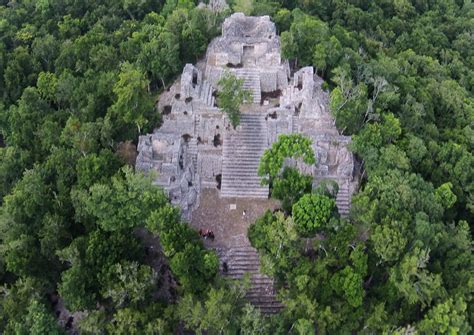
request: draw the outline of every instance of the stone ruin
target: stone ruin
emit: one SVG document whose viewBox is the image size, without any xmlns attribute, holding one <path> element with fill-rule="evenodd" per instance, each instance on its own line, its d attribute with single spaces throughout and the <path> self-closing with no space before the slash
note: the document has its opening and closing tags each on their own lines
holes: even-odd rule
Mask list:
<svg viewBox="0 0 474 335">
<path fill-rule="evenodd" d="M 202 3 L 204 2 L 199 3 L 198 7 L 201 8 L 206 8 L 214 12 L 222 12 L 228 9 L 229 7 L 225 0 L 210 0 L 208 4 Z"/>
<path fill-rule="evenodd" d="M 298 166 L 314 176 L 314 183 L 318 184 L 321 180 L 330 179 L 337 181 L 339 188 L 337 202 L 341 215 L 349 212 L 350 197 L 356 186 L 353 176 L 354 164 L 353 156 L 347 147 L 351 139 L 338 133 L 328 107 L 328 93 L 321 88 L 323 81 L 314 72 L 313 67 L 304 67 L 292 75 L 288 61 L 281 59 L 280 40 L 275 27 L 268 16 L 248 17 L 241 13 L 236 13 L 226 19 L 222 28 L 222 36 L 213 40 L 208 48 L 205 60 L 196 65 L 186 64 L 180 79 L 161 95 L 158 107 L 163 116 L 163 125 L 151 134 L 140 136 L 136 166 L 137 170 L 157 173 L 154 183 L 163 187 L 168 194 L 172 203 L 181 207 L 184 217 L 190 220 L 193 209 L 199 205 L 199 194 L 203 188 L 218 189 L 221 197 L 267 198 L 269 194 L 268 186 L 261 186 L 257 172 L 260 155 L 282 134 L 300 133 L 312 139 L 317 162 L 314 166 Z M 244 80 L 244 87 L 252 92 L 253 104 L 247 104 L 242 107 L 241 125 L 233 131 L 226 116 L 216 105 L 217 84 L 225 70 Z"/>
</svg>

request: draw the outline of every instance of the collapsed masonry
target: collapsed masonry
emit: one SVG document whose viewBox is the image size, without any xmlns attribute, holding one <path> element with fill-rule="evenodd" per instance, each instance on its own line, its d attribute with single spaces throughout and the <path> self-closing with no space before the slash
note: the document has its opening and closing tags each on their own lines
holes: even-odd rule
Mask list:
<svg viewBox="0 0 474 335">
<path fill-rule="evenodd" d="M 187 63 L 180 79 L 166 92 L 160 98 L 158 106 L 163 115 L 163 125 L 152 134 L 140 136 L 136 169 L 147 172 L 157 171 L 156 184 L 162 186 L 168 193 L 172 202 L 182 208 L 184 218 L 190 219 L 193 209 L 199 205 L 199 194 L 203 188 L 219 188 L 221 197 L 267 198 L 269 194 L 268 187 L 261 186 L 257 171 L 260 155 L 282 134 L 300 133 L 312 139 L 317 161 L 315 166 L 305 167 L 307 172 L 313 175 L 315 185 L 324 179 L 332 179 L 338 182 L 340 188 L 337 203 L 342 216 L 349 212 L 350 197 L 354 190 L 353 171 L 354 166 L 353 155 L 346 149 L 351 137 L 340 136 L 328 109 L 328 94 L 321 89 L 322 79 L 316 76 L 312 67 L 303 68 L 292 75 L 287 61 L 282 61 L 280 53 L 280 40 L 276 33 L 276 28 L 268 16 L 258 17 L 248 17 L 238 12 L 225 20 L 222 30 L 222 36 L 215 39 L 210 44 L 204 61 L 194 66 Z M 240 125 L 235 131 L 231 127 L 228 120 L 216 105 L 216 93 L 217 83 L 226 70 L 244 80 L 244 87 L 252 92 L 253 104 L 244 107 Z"/>
</svg>

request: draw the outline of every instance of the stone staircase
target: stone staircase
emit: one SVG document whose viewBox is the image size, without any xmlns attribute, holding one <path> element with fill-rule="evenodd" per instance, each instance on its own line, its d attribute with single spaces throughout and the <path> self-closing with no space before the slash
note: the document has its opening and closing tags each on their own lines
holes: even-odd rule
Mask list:
<svg viewBox="0 0 474 335">
<path fill-rule="evenodd" d="M 239 78 L 244 79 L 243 88 L 250 91 L 252 95 L 254 104 L 261 104 L 261 94 L 260 77 L 258 71 L 254 69 L 248 68 L 243 68 L 241 69 L 235 69 L 235 75 Z"/>
<path fill-rule="evenodd" d="M 198 153 L 197 144 L 197 139 L 193 137 L 193 138 L 190 139 L 188 143 L 188 154 L 192 161 L 194 174 L 195 173 L 197 173 L 197 157 Z"/>
<path fill-rule="evenodd" d="M 200 100 L 207 105 L 212 107 L 214 106 L 215 98 L 213 95 L 214 88 L 212 86 L 207 80 L 204 80 L 201 85 L 201 87 L 199 95 Z"/>
<path fill-rule="evenodd" d="M 268 134 L 267 125 L 264 118 L 266 115 L 260 114 L 242 113 L 240 125 L 236 131 L 229 131 L 224 135 L 223 152 L 222 181 L 221 188 L 221 197 L 267 198 L 269 194 L 269 187 L 260 185 L 261 179 L 257 174 L 260 157 L 268 146 Z"/>
<path fill-rule="evenodd" d="M 284 306 L 276 300 L 273 284 L 273 280 L 267 276 L 260 273 L 260 262 L 257 250 L 250 246 L 241 246 L 223 250 L 217 250 L 218 254 L 222 262 L 226 262 L 228 267 L 227 272 L 222 272 L 223 275 L 232 279 L 239 280 L 243 278 L 244 274 L 249 273 L 251 282 L 250 288 L 246 295 L 246 297 L 251 304 L 260 309 L 263 314 L 273 314 L 279 312 Z"/>
<path fill-rule="evenodd" d="M 296 116 L 292 116 L 292 120 L 291 129 L 293 134 L 299 133 L 299 120 Z"/>
<path fill-rule="evenodd" d="M 339 188 L 339 190 L 336 199 L 336 204 L 338 208 L 339 213 L 342 217 L 346 217 L 349 215 L 350 209 L 350 204 L 351 198 L 350 200 L 349 183 L 345 180 L 342 185 L 340 183 Z"/>
</svg>

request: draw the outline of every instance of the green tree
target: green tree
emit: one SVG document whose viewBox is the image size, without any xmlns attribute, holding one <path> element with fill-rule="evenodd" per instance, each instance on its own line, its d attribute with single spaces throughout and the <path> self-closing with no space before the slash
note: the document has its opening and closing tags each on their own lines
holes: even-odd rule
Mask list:
<svg viewBox="0 0 474 335">
<path fill-rule="evenodd" d="M 110 270 L 108 282 L 102 294 L 105 298 L 111 298 L 116 307 L 121 307 L 128 305 L 137 306 L 149 296 L 156 285 L 157 281 L 157 274 L 150 267 L 133 262 L 124 262 L 113 265 Z"/>
<path fill-rule="evenodd" d="M 312 147 L 312 143 L 310 139 L 299 134 L 293 134 L 291 135 L 280 135 L 277 141 L 273 143 L 270 149 L 265 150 L 260 160 L 258 172 L 259 176 L 263 177 L 262 179 L 262 183 L 269 184 L 280 175 L 281 171 L 284 166 L 285 160 L 290 159 L 301 159 L 306 164 L 311 165 L 316 163 Z"/>
<path fill-rule="evenodd" d="M 46 308 L 43 304 L 35 300 L 31 304 L 28 309 L 28 313 L 25 318 L 24 323 L 17 323 L 15 326 L 15 334 L 23 334 L 40 335 L 44 334 L 59 335 L 64 333 L 57 323 L 53 316 Z"/>
<path fill-rule="evenodd" d="M 300 64 L 305 65 L 311 64 L 315 48 L 316 45 L 327 38 L 328 30 L 327 24 L 317 19 L 317 18 L 306 15 L 301 10 L 295 10 L 293 13 L 293 21 L 290 28 L 290 31 L 282 34 L 282 49 L 284 58 L 296 59 Z"/>
<path fill-rule="evenodd" d="M 82 188 L 87 189 L 95 184 L 103 184 L 114 174 L 121 165 L 121 163 L 117 155 L 108 149 L 103 149 L 97 154 L 93 153 L 79 159 L 76 164 L 77 180 L 77 185 Z"/>
<path fill-rule="evenodd" d="M 252 99 L 251 92 L 247 90 L 243 89 L 243 79 L 239 79 L 228 71 L 221 78 L 218 83 L 219 89 L 217 97 L 217 103 L 224 113 L 226 113 L 234 129 L 240 124 L 240 107 L 244 101 L 251 103 Z"/>
<path fill-rule="evenodd" d="M 305 193 L 311 192 L 312 186 L 312 177 L 308 175 L 304 175 L 299 172 L 296 168 L 285 167 L 282 174 L 280 178 L 275 179 L 272 186 L 271 195 L 272 197 L 277 199 L 282 200 L 282 208 L 287 212 L 291 212 L 292 207 L 294 203 L 298 201 Z"/>
<path fill-rule="evenodd" d="M 242 314 L 242 318 L 240 322 L 240 333 L 243 335 L 255 335 L 253 334 L 261 335 L 268 334 L 270 330 L 269 328 L 269 324 L 266 319 L 262 314 L 259 309 L 255 308 L 252 304 L 246 304 L 243 309 Z"/>
<path fill-rule="evenodd" d="M 184 321 L 186 328 L 194 331 L 198 334 L 207 333 L 218 334 L 235 331 L 240 328 L 239 321 L 235 316 L 240 314 L 239 312 L 243 305 L 243 299 L 245 292 L 245 283 L 244 286 L 233 285 L 229 287 L 215 288 L 211 288 L 207 293 L 203 301 L 196 300 L 192 295 L 186 295 L 179 303 L 177 309 L 177 313 L 182 321 Z"/>
<path fill-rule="evenodd" d="M 118 82 L 114 86 L 113 91 L 117 98 L 111 107 L 111 111 L 127 124 L 134 124 L 140 133 L 142 128 L 148 123 L 148 118 L 154 110 L 151 97 L 148 95 L 147 90 L 149 82 L 145 78 L 144 74 L 139 71 L 131 64 L 126 62 L 122 64 Z"/>
<path fill-rule="evenodd" d="M 235 0 L 233 7 L 234 12 L 241 12 L 249 16 L 253 14 L 255 1 L 253 0 Z"/>
<path fill-rule="evenodd" d="M 467 320 L 467 305 L 462 298 L 450 298 L 445 301 L 437 304 L 428 312 L 416 328 L 422 333 L 451 334 L 468 334 L 472 329 Z"/>
<path fill-rule="evenodd" d="M 166 82 L 171 76 L 177 72 L 180 64 L 177 60 L 179 57 L 179 42 L 175 35 L 169 32 L 163 31 L 157 37 L 152 39 L 141 47 L 141 51 L 138 57 L 138 62 L 143 70 L 148 74 L 152 81 L 160 80 L 163 86 L 163 88 L 166 87 Z"/>
<path fill-rule="evenodd" d="M 297 231 L 303 236 L 313 236 L 318 231 L 323 231 L 329 228 L 328 225 L 331 217 L 334 213 L 336 209 L 336 205 L 335 200 L 323 195 L 310 194 L 306 194 L 294 204 L 292 209 L 293 217 Z"/>
<path fill-rule="evenodd" d="M 97 223 L 105 230 L 112 231 L 131 228 L 140 226 L 144 226 L 148 218 L 153 210 L 158 209 L 166 204 L 167 200 L 161 189 L 152 185 L 151 179 L 140 174 L 136 174 L 128 167 L 124 167 L 117 175 L 113 177 L 110 184 L 96 184 L 91 187 L 87 196 L 81 206 L 84 206 L 86 212 L 93 216 L 97 219 Z"/>
</svg>

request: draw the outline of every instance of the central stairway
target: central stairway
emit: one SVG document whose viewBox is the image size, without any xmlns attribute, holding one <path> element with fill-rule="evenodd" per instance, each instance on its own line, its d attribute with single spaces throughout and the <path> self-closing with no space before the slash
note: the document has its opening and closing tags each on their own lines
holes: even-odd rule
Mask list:
<svg viewBox="0 0 474 335">
<path fill-rule="evenodd" d="M 262 198 L 268 198 L 269 192 L 269 187 L 260 185 L 261 179 L 257 174 L 260 157 L 268 146 L 268 132 L 264 114 L 242 113 L 240 125 L 236 131 L 226 132 L 223 145 L 223 159 L 222 174 L 221 197 Z"/>
<path fill-rule="evenodd" d="M 250 288 L 246 295 L 247 300 L 265 314 L 273 314 L 279 312 L 284 306 L 276 300 L 273 284 L 273 280 L 267 276 L 260 273 L 260 261 L 256 250 L 250 246 L 241 246 L 228 249 L 216 250 L 222 262 L 226 262 L 228 266 L 227 272 L 221 273 L 225 276 L 232 279 L 239 280 L 243 278 L 244 274 L 248 273 L 250 276 Z"/>
<path fill-rule="evenodd" d="M 248 68 L 243 68 L 239 69 L 236 69 L 234 72 L 237 77 L 244 80 L 243 89 L 249 90 L 252 96 L 254 104 L 260 104 L 261 100 L 261 92 L 260 77 L 258 72 L 256 69 Z"/>
</svg>

